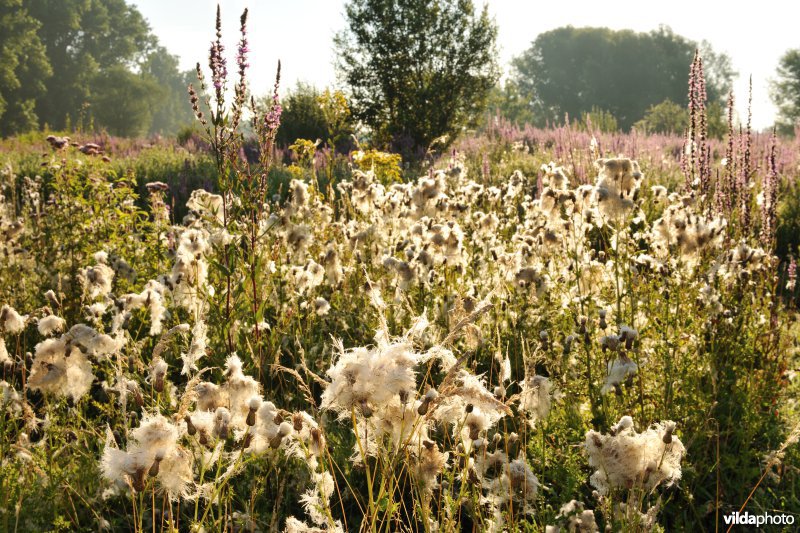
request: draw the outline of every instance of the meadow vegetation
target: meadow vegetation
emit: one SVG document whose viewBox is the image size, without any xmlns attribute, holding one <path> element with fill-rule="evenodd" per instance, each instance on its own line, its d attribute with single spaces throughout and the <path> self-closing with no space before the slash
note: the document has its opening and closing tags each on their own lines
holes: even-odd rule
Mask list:
<svg viewBox="0 0 800 533">
<path fill-rule="evenodd" d="M 686 136 L 600 131 L 591 122 L 542 128 L 516 126 L 499 118 L 414 162 L 369 146 L 339 148 L 336 130 L 319 141 L 299 139 L 285 150 L 276 145 L 283 110 L 276 93 L 260 102 L 248 99 L 245 15 L 235 68 L 228 77 L 219 30 L 206 74 L 201 68 L 189 94 L 199 129 L 186 132 L 180 143 L 41 133 L 4 140 L 0 152 L 0 529 L 11 531 L 652 531 L 716 531 L 728 512 L 800 511 L 797 306 L 798 142 L 733 127 L 720 140 L 708 138 L 702 59 L 694 55 Z M 319 103 L 330 116 L 346 116 L 346 104 L 328 92 Z"/>
</svg>

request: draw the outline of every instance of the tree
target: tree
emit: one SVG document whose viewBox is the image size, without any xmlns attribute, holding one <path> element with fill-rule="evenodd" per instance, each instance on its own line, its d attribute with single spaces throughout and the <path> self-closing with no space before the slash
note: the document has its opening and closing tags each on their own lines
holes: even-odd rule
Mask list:
<svg viewBox="0 0 800 533">
<path fill-rule="evenodd" d="M 148 55 L 141 66 L 141 72 L 145 79 L 154 82 L 163 94 L 152 103 L 152 118 L 149 128 L 149 133 L 155 133 L 163 135 L 174 135 L 182 126 L 191 125 L 194 121 L 194 116 L 187 99 L 187 87 L 190 82 L 187 78 L 193 81 L 196 76 L 195 71 L 179 72 L 179 58 L 171 54 L 162 46 L 157 46 Z"/>
<path fill-rule="evenodd" d="M 40 25 L 22 6 L 22 0 L 0 0 L 0 135 L 5 136 L 15 132 L 29 130 L 37 126 L 37 118 L 34 110 L 35 98 L 45 92 L 44 80 L 52 73 L 44 49 L 36 32 Z"/>
<path fill-rule="evenodd" d="M 85 104 L 91 100 L 95 82 L 105 84 L 108 78 L 100 72 L 119 65 L 131 70 L 143 61 L 156 42 L 144 18 L 136 8 L 127 4 L 125 0 L 24 0 L 23 4 L 30 14 L 41 23 L 38 33 L 45 49 L 54 74 L 46 81 L 46 93 L 37 99 L 35 109 L 41 123 L 45 123 L 57 129 L 63 128 L 67 122 L 67 115 L 74 124 Z"/>
<path fill-rule="evenodd" d="M 778 117 L 777 124 L 782 133 L 793 133 L 794 129 L 800 122 L 800 49 L 793 49 L 788 51 L 781 57 L 777 71 L 777 78 L 771 82 L 771 97 L 778 109 Z"/>
<path fill-rule="evenodd" d="M 90 110 L 96 123 L 108 129 L 113 135 L 132 137 L 139 136 L 146 133 L 151 123 L 153 110 L 163 98 L 166 92 L 150 78 L 131 72 L 122 65 L 117 65 L 99 72 L 93 84 L 93 93 Z"/>
<path fill-rule="evenodd" d="M 667 99 L 660 103 L 652 106 L 647 111 L 644 117 L 636 123 L 635 127 L 640 130 L 646 133 L 671 134 L 682 135 L 688 126 L 689 116 L 687 108 Z"/>
<path fill-rule="evenodd" d="M 351 136 L 355 130 L 348 103 L 342 92 L 328 89 L 322 92 L 313 86 L 299 81 L 294 89 L 281 99 L 282 111 L 280 128 L 275 141 L 282 146 L 288 146 L 299 139 L 314 141 L 319 140 L 324 144 L 331 143 L 339 150 L 348 150 L 352 145 Z M 259 102 L 265 108 L 271 97 L 266 97 Z"/>
<path fill-rule="evenodd" d="M 514 73 L 512 77 L 528 100 L 538 123 L 561 121 L 566 113 L 572 117 L 578 117 L 596 107 L 610 112 L 617 120 L 621 129 L 629 129 L 634 123 L 642 118 L 650 107 L 668 99 L 681 105 L 687 104 L 688 71 L 696 48 L 703 48 L 707 73 L 707 89 L 709 101 L 720 101 L 727 95 L 733 75 L 727 56 L 715 54 L 706 43 L 698 44 L 675 34 L 667 26 L 648 33 L 637 33 L 630 30 L 615 31 L 605 28 L 576 28 L 568 26 L 540 34 L 529 49 L 513 60 Z"/>
<path fill-rule="evenodd" d="M 489 121 L 493 120 L 499 116 L 518 126 L 534 122 L 534 115 L 527 99 L 521 93 L 516 83 L 512 80 L 506 80 L 501 84 L 499 83 L 493 87 L 488 96 L 484 118 L 479 125 L 483 126 Z"/>
<path fill-rule="evenodd" d="M 436 139 L 447 134 L 451 139 L 463 126 L 473 124 L 484 109 L 487 95 L 498 79 L 496 48 L 497 26 L 489 17 L 486 6 L 478 15 L 470 0 L 351 0 L 345 7 L 348 28 L 336 35 L 337 67 L 340 76 L 348 86 L 356 117 L 369 126 L 377 144 L 390 144 L 408 154 L 423 151 Z"/>
<path fill-rule="evenodd" d="M 278 131 L 276 141 L 280 146 L 287 146 L 298 139 L 305 139 L 313 141 L 317 139 L 325 140 L 327 133 L 327 125 L 323 111 L 318 102 L 319 92 L 314 86 L 299 82 L 296 86 L 281 102 L 283 108 L 281 116 L 281 125 Z"/>
<path fill-rule="evenodd" d="M 634 128 L 646 133 L 654 133 L 670 135 L 682 135 L 688 127 L 690 118 L 688 108 L 675 103 L 668 99 L 656 105 L 650 106 L 642 119 L 634 123 Z M 712 101 L 707 108 L 707 134 L 709 138 L 722 139 L 728 132 L 725 109 L 719 101 Z"/>
</svg>

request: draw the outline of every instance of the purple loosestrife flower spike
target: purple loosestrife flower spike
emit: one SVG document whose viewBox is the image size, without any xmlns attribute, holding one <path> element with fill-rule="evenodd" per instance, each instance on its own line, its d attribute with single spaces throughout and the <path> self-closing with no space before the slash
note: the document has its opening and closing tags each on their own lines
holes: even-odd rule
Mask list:
<svg viewBox="0 0 800 533">
<path fill-rule="evenodd" d="M 279 60 L 278 64 L 275 84 L 273 93 L 272 104 L 270 109 L 265 116 L 264 120 L 266 128 L 270 133 L 274 133 L 279 128 L 282 111 L 282 108 L 279 102 L 279 97 L 278 93 L 280 77 L 281 64 Z"/>
<path fill-rule="evenodd" d="M 243 80 L 245 75 L 246 70 L 249 65 L 247 62 L 247 55 L 250 50 L 247 39 L 247 33 L 246 26 L 248 14 L 248 9 L 245 9 L 240 18 L 241 28 L 240 26 L 241 38 L 238 45 L 237 56 L 237 66 L 238 64 L 240 78 Z"/>
<path fill-rule="evenodd" d="M 212 75 L 212 82 L 215 89 L 218 106 L 222 102 L 225 83 L 227 79 L 227 69 L 226 60 L 224 57 L 224 46 L 221 40 L 222 35 L 221 28 L 221 20 L 220 7 L 218 4 L 216 18 L 216 40 L 211 43 L 209 54 L 209 65 Z"/>
<path fill-rule="evenodd" d="M 774 240 L 777 218 L 777 201 L 778 175 L 776 161 L 776 150 L 777 140 L 775 131 L 773 128 L 767 160 L 768 171 L 763 183 L 762 229 L 760 234 L 763 246 L 768 249 L 771 249 Z"/>
<path fill-rule="evenodd" d="M 237 47 L 236 63 L 238 68 L 239 79 L 234 88 L 235 93 L 232 114 L 232 128 L 235 130 L 238 126 L 240 121 L 243 108 L 245 104 L 247 90 L 246 73 L 248 67 L 247 56 L 249 49 L 247 38 L 247 25 L 248 9 L 245 9 L 240 18 L 240 40 Z"/>
</svg>

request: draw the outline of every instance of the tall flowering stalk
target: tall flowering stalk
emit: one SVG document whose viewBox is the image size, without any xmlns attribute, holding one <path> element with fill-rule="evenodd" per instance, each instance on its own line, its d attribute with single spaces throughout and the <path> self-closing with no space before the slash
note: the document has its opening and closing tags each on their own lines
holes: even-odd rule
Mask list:
<svg viewBox="0 0 800 533">
<path fill-rule="evenodd" d="M 787 269 L 787 280 L 786 289 L 791 293 L 793 293 L 796 287 L 797 273 L 797 264 L 794 255 L 790 255 L 790 260 Z"/>
<path fill-rule="evenodd" d="M 730 91 L 727 103 L 727 118 L 728 132 L 725 156 L 723 163 L 723 172 L 717 181 L 716 198 L 716 214 L 730 218 L 734 207 L 734 203 L 738 197 L 738 193 L 735 170 L 736 170 L 735 158 L 735 150 L 734 107 L 734 94 Z"/>
<path fill-rule="evenodd" d="M 276 78 L 270 105 L 268 109 L 264 110 L 262 115 L 254 114 L 253 119 L 253 127 L 258 137 L 261 150 L 260 155 L 260 164 L 261 168 L 260 181 L 260 186 L 264 195 L 266 192 L 267 171 L 271 163 L 274 156 L 274 144 L 278 129 L 280 125 L 282 110 L 279 99 L 278 88 L 279 90 L 281 65 L 279 60 L 277 68 Z M 252 105 L 255 107 L 254 100 Z"/>
<path fill-rule="evenodd" d="M 760 237 L 762 245 L 767 249 L 771 249 L 774 243 L 777 218 L 777 203 L 778 175 L 776 163 L 776 146 L 777 142 L 775 130 L 773 128 L 767 160 L 767 171 L 762 188 L 762 195 L 761 228 Z"/>
<path fill-rule="evenodd" d="M 249 52 L 249 46 L 247 38 L 247 27 L 248 9 L 245 9 L 240 18 L 240 40 L 238 44 L 236 60 L 239 78 L 235 86 L 235 91 L 232 115 L 232 129 L 236 131 L 241 119 L 243 109 L 246 102 L 247 85 L 246 80 L 246 72 L 249 65 L 247 61 L 247 56 Z"/>
<path fill-rule="evenodd" d="M 211 43 L 209 54 L 209 67 L 212 74 L 212 82 L 214 87 L 217 105 L 217 115 L 221 116 L 224 103 L 224 95 L 227 79 L 227 65 L 226 60 L 223 54 L 225 49 L 221 41 L 222 36 L 221 27 L 221 14 L 220 7 L 218 4 L 216 14 L 216 40 Z"/>
<path fill-rule="evenodd" d="M 710 191 L 711 179 L 711 152 L 707 142 L 706 86 L 702 58 L 696 49 L 690 70 L 689 83 L 688 103 L 690 116 L 689 125 L 685 138 L 681 164 L 685 177 L 685 186 L 687 190 L 697 190 L 704 204 Z"/>
<path fill-rule="evenodd" d="M 263 330 L 261 284 L 263 275 L 259 253 L 264 249 L 261 242 L 265 237 L 265 220 L 268 212 L 267 203 L 268 174 L 274 157 L 274 141 L 280 121 L 281 109 L 278 98 L 280 62 L 270 109 L 264 112 L 257 109 L 253 97 L 249 100 L 253 126 L 257 136 L 260 154 L 258 165 L 251 165 L 244 155 L 244 134 L 240 128 L 248 100 L 247 71 L 249 67 L 248 10 L 244 10 L 240 18 L 240 36 L 236 49 L 236 72 L 238 77 L 233 89 L 233 97 L 229 105 L 226 99 L 229 75 L 222 40 L 221 13 L 218 5 L 216 15 L 216 37 L 209 48 L 208 65 L 211 73 L 209 86 L 198 62 L 197 77 L 210 117 L 208 121 L 200 106 L 201 97 L 191 84 L 189 94 L 195 116 L 205 129 L 215 160 L 221 197 L 219 219 L 226 233 L 234 227 L 247 228 L 240 237 L 246 240 L 240 248 L 232 239 L 222 239 L 221 263 L 226 281 L 224 310 L 227 346 L 229 351 L 234 351 L 232 324 L 236 321 L 235 309 L 241 308 L 235 300 L 240 297 L 246 298 L 251 315 L 246 321 L 252 324 L 255 337 L 254 349 L 260 368 L 263 355 L 261 343 Z M 232 280 L 240 267 L 248 287 L 243 293 L 235 288 Z"/>
<path fill-rule="evenodd" d="M 750 191 L 751 179 L 753 170 L 751 161 L 752 139 L 752 131 L 751 127 L 752 113 L 752 77 L 749 86 L 748 109 L 748 117 L 746 127 L 743 133 L 740 127 L 740 138 L 739 142 L 740 150 L 740 158 L 737 188 L 739 194 L 738 201 L 740 212 L 740 219 L 743 230 L 750 227 L 751 216 L 750 215 L 751 202 Z"/>
</svg>

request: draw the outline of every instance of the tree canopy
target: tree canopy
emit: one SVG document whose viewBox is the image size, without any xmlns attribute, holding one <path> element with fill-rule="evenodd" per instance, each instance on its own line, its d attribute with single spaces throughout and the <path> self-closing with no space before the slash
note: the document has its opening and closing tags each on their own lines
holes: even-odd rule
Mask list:
<svg viewBox="0 0 800 533">
<path fill-rule="evenodd" d="M 37 33 L 41 24 L 22 7 L 22 0 L 0 0 L 0 135 L 4 136 L 14 132 L 27 130 L 35 127 L 38 121 L 34 110 L 36 98 L 45 92 L 45 81 L 51 74 L 51 69 L 45 53 L 45 49 Z"/>
<path fill-rule="evenodd" d="M 786 133 L 791 133 L 800 121 L 800 49 L 788 50 L 782 57 L 777 70 L 777 78 L 771 83 L 771 98 L 778 108 L 778 115 L 777 124 L 780 130 Z"/>
<path fill-rule="evenodd" d="M 281 99 L 282 110 L 281 125 L 276 137 L 277 145 L 288 146 L 299 139 L 314 141 L 318 140 L 338 149 L 347 149 L 351 147 L 351 138 L 354 128 L 348 102 L 341 91 L 332 91 L 328 89 L 321 91 L 309 84 L 298 82 L 294 89 Z"/>
<path fill-rule="evenodd" d="M 73 125 L 106 129 L 115 134 L 138 135 L 149 133 L 174 133 L 182 124 L 191 122 L 191 111 L 186 101 L 186 74 L 179 71 L 177 58 L 159 45 L 142 14 L 125 0 L 0 0 L 0 135 L 6 136 L 46 125 L 57 130 Z"/>
<path fill-rule="evenodd" d="M 643 117 L 650 107 L 666 100 L 685 105 L 687 100 L 688 71 L 696 48 L 701 47 L 707 74 L 706 78 L 709 101 L 722 101 L 729 91 L 734 74 L 728 56 L 714 53 L 706 43 L 699 44 L 677 35 L 665 26 L 648 33 L 639 33 L 629 30 L 616 31 L 605 28 L 578 28 L 567 26 L 540 34 L 525 52 L 513 60 L 512 80 L 531 107 L 538 123 L 561 121 L 566 113 L 575 118 L 595 108 L 610 112 L 617 120 L 621 128 L 626 130 Z"/>
<path fill-rule="evenodd" d="M 483 109 L 489 92 L 497 81 L 499 73 L 496 58 L 497 25 L 490 18 L 486 7 L 477 13 L 472 2 L 467 0 L 351 0 L 346 6 L 347 28 L 335 37 L 339 75 L 348 86 L 356 117 L 369 126 L 377 144 L 391 144 L 404 152 L 424 150 L 438 137 L 456 134 L 463 126 L 475 122 Z"/>
<path fill-rule="evenodd" d="M 281 126 L 278 131 L 276 141 L 280 146 L 287 146 L 298 139 L 305 139 L 313 141 L 317 139 L 325 140 L 327 133 L 327 125 L 323 111 L 318 101 L 320 94 L 316 87 L 303 83 L 298 83 L 294 89 L 280 100 L 282 105 Z"/>
</svg>

